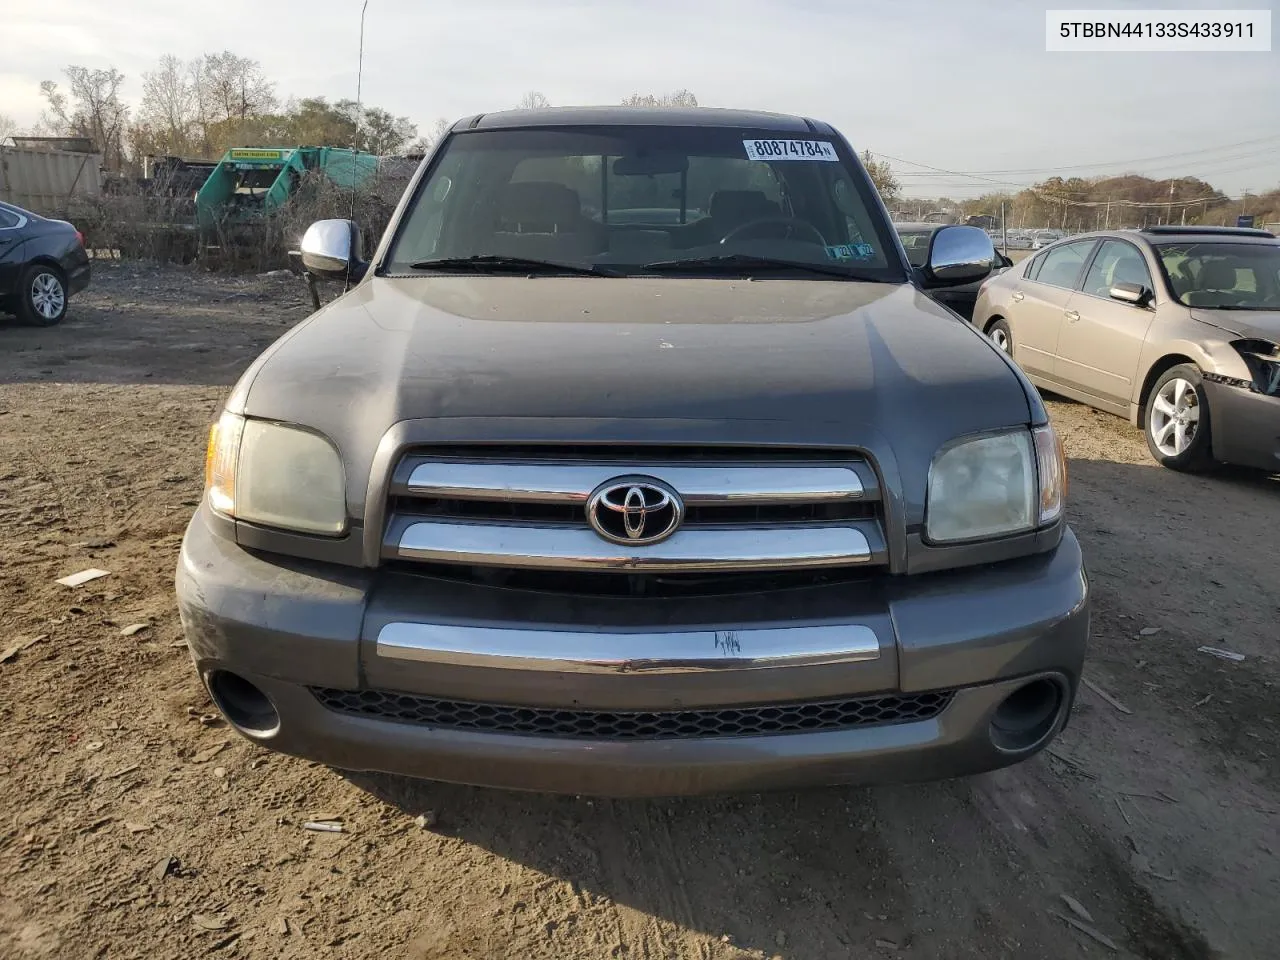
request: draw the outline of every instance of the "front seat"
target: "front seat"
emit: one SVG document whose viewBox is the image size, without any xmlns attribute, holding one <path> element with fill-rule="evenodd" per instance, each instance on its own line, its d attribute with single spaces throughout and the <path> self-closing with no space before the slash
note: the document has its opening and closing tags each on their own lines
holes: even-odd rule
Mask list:
<svg viewBox="0 0 1280 960">
<path fill-rule="evenodd" d="M 694 245 L 703 245 L 716 243 L 732 230 L 743 225 L 757 220 L 781 216 L 781 210 L 778 204 L 769 200 L 762 190 L 718 190 L 710 195 L 707 217 L 693 225 L 695 229 L 690 231 Z"/>
<path fill-rule="evenodd" d="M 493 226 L 495 252 L 504 255 L 557 259 L 587 256 L 600 250 L 600 238 L 593 222 L 582 214 L 581 198 L 575 190 L 562 184 L 546 181 L 520 181 L 506 184 L 495 199 Z"/>
<path fill-rule="evenodd" d="M 1190 306 L 1212 306 L 1222 303 L 1223 294 L 1234 291 L 1237 285 L 1237 276 L 1235 267 L 1228 260 L 1211 260 L 1203 263 L 1194 288 L 1183 295 L 1183 300 Z"/>
</svg>

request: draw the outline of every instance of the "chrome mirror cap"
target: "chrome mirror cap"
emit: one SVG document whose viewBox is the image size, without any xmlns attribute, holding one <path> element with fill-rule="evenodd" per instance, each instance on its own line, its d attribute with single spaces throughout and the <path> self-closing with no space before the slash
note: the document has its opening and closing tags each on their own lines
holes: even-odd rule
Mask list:
<svg viewBox="0 0 1280 960">
<path fill-rule="evenodd" d="M 933 234 L 924 272 L 927 283 L 931 286 L 942 286 L 964 283 L 982 279 L 990 274 L 995 256 L 995 251 L 991 239 L 986 232 L 976 227 L 963 225 L 948 225 L 940 228 Z"/>
<path fill-rule="evenodd" d="M 313 222 L 304 235 L 300 247 L 302 264 L 307 271 L 324 278 L 341 278 L 350 275 L 360 264 L 361 258 L 359 229 L 353 221 L 342 219 L 330 219 Z"/>
</svg>

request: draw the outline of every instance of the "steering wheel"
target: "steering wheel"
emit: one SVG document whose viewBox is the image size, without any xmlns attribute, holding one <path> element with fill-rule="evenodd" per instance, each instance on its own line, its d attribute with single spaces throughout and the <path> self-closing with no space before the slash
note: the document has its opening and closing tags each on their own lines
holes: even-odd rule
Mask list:
<svg viewBox="0 0 1280 960">
<path fill-rule="evenodd" d="M 735 227 L 724 234 L 718 243 L 725 244 L 740 240 L 773 237 L 780 239 L 805 239 L 822 246 L 826 247 L 826 239 L 812 224 L 799 218 L 786 216 L 771 216 L 753 220 Z M 800 238 L 797 233 L 807 234 Z"/>
</svg>

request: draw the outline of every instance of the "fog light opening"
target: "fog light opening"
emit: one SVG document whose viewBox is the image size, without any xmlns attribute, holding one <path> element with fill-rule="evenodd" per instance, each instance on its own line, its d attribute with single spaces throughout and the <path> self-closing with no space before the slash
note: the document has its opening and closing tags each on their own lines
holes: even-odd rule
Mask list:
<svg viewBox="0 0 1280 960">
<path fill-rule="evenodd" d="M 229 671 L 215 670 L 207 676 L 207 685 L 211 696 L 219 709 L 234 726 L 247 734 L 257 737 L 265 737 L 274 734 L 279 729 L 280 721 L 278 713 L 266 694 L 249 681 Z"/>
<path fill-rule="evenodd" d="M 991 741 L 1000 749 L 1007 751 L 1026 751 L 1040 745 L 1056 728 L 1064 700 L 1062 690 L 1058 683 L 1049 679 L 1039 679 L 1026 684 L 1013 692 L 997 707 L 990 726 Z"/>
</svg>

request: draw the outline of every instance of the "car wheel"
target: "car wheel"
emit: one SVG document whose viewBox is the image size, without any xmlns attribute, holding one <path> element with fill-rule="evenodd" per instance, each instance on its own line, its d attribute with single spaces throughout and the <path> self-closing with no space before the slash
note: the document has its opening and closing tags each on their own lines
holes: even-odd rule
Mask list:
<svg viewBox="0 0 1280 960">
<path fill-rule="evenodd" d="M 1145 435 L 1151 455 L 1166 468 L 1187 472 L 1203 471 L 1214 464 L 1211 452 L 1211 423 L 1210 412 L 1200 370 L 1192 364 L 1180 364 L 1166 371 L 1154 384 L 1147 398 L 1145 409 Z"/>
<path fill-rule="evenodd" d="M 27 324 L 39 326 L 51 326 L 61 321 L 65 315 L 68 303 L 66 285 L 60 270 L 46 265 L 34 265 L 23 272 L 18 291 L 18 315 Z"/>
<path fill-rule="evenodd" d="M 1011 357 L 1013 353 L 1013 342 L 1010 329 L 1005 319 L 997 319 L 988 325 L 986 332 L 989 337 L 1002 352 Z"/>
</svg>

